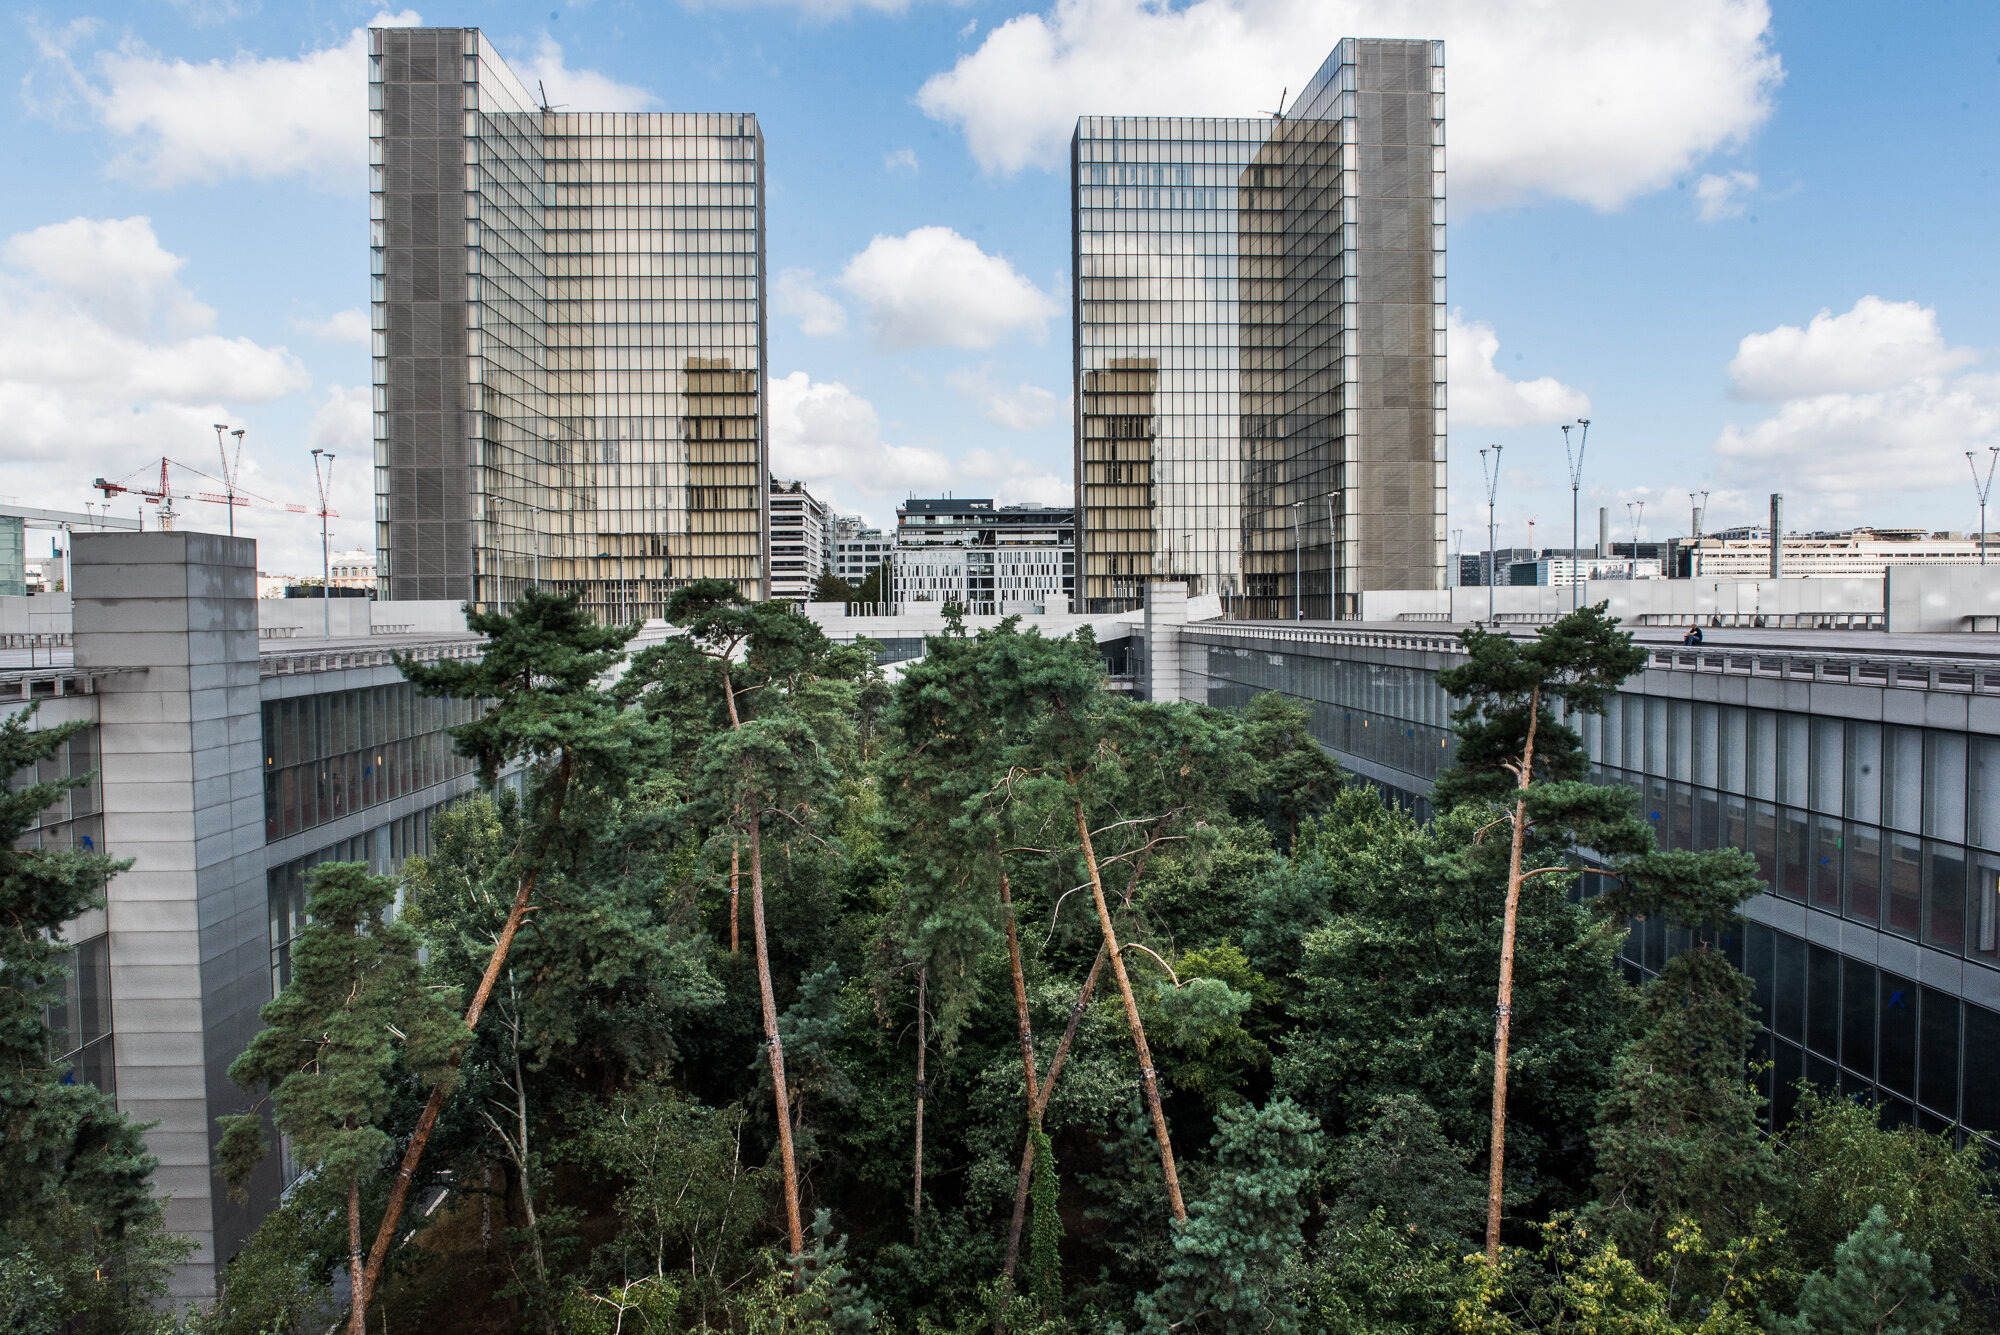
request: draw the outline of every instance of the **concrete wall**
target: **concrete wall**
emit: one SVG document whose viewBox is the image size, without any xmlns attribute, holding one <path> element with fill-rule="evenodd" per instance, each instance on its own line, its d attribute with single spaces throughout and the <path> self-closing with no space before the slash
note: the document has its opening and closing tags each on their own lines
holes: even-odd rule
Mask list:
<svg viewBox="0 0 2000 1335">
<path fill-rule="evenodd" d="M 32 596 L 0 595 L 0 634 L 34 633 L 38 634 L 67 633 L 71 630 L 72 595 L 68 592 Z"/>
<path fill-rule="evenodd" d="M 1755 580 L 1705 579 L 1681 580 L 1592 581 L 1585 584 L 1579 601 L 1585 603 L 1608 602 L 1611 614 L 1632 622 L 1643 616 L 1776 615 L 1881 613 L 1884 608 L 1883 580 L 1871 577 L 1807 577 Z M 1483 586 L 1460 586 L 1448 590 L 1364 592 L 1361 619 L 1370 622 L 1448 617 L 1453 622 L 1484 621 L 1488 612 L 1489 589 Z M 1571 610 L 1574 590 L 1565 586 L 1502 586 L 1491 589 L 1493 611 L 1499 615 L 1560 614 Z"/>
<path fill-rule="evenodd" d="M 313 639 L 321 638 L 329 621 L 333 638 L 364 638 L 372 634 L 463 634 L 467 628 L 462 604 L 446 600 L 392 601 L 337 597 L 323 601 L 317 598 L 257 599 L 257 620 L 260 631 L 290 629 L 293 633 L 290 638 Z"/>
<path fill-rule="evenodd" d="M 2000 631 L 2000 560 L 1990 566 L 1925 566 L 1891 567 L 1886 573 L 1886 598 L 1890 630 L 1900 632 Z"/>
<path fill-rule="evenodd" d="M 270 1162 L 247 1207 L 230 1203 L 212 1173 L 215 1117 L 245 1106 L 225 1071 L 258 1027 L 257 1010 L 268 995 L 268 927 L 264 867 L 255 546 L 251 539 L 187 532 L 74 534 L 76 665 L 135 669 L 100 682 L 98 699 L 106 849 L 134 865 L 111 883 L 107 896 L 119 1104 L 137 1120 L 157 1122 L 146 1138 L 160 1161 L 155 1187 L 169 1198 L 167 1223 L 198 1246 L 174 1277 L 177 1300 L 212 1296 L 216 1265 L 231 1256 L 277 1190 L 277 1167 Z"/>
</svg>

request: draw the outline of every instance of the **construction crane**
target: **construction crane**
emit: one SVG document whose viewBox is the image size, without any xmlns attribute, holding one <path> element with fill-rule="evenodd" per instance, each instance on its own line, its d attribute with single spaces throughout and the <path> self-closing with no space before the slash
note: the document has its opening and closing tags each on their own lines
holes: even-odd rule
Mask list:
<svg viewBox="0 0 2000 1335">
<path fill-rule="evenodd" d="M 229 506 L 233 525 L 233 507 L 251 507 L 325 518 L 339 517 L 338 512 L 301 503 L 275 501 L 247 491 L 234 484 L 163 456 L 156 470 L 151 463 L 119 480 L 95 479 L 92 485 L 108 498 L 127 493 L 146 503 L 160 505 L 160 528 L 170 531 L 173 527 L 175 501 L 198 501 Z M 192 483 L 184 481 L 173 470 L 201 481 Z M 199 489 L 202 482 L 215 484 L 220 490 Z"/>
</svg>

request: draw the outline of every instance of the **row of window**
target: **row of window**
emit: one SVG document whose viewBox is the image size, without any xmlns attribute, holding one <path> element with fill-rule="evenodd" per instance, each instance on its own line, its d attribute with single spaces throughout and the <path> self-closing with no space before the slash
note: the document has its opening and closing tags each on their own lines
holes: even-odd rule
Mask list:
<svg viewBox="0 0 2000 1335">
<path fill-rule="evenodd" d="M 1940 990 L 1753 921 L 1721 935 L 1720 946 L 1754 984 L 1753 999 L 1765 1027 L 1752 1059 L 1770 1066 L 1755 1076 L 1767 1099 L 1770 1124 L 1780 1128 L 1792 1117 L 1799 1081 L 1877 1103 L 1889 1123 L 1917 1123 L 1934 1132 L 1955 1124 L 1987 1136 L 2000 1135 L 2000 1031 L 2000 1014 Z M 1636 983 L 1656 974 L 1670 957 L 1692 947 L 1695 934 L 1655 919 L 1635 923 L 1620 952 L 1629 975 Z"/>
<path fill-rule="evenodd" d="M 104 850 L 101 777 L 93 777 L 88 784 L 62 792 L 51 804 L 32 815 L 33 824 L 14 842 L 17 850 L 49 849 L 100 852 Z M 92 726 L 74 735 L 51 755 L 6 777 L 8 791 L 17 791 L 33 784 L 92 774 L 98 770 L 98 730 Z"/>
<path fill-rule="evenodd" d="M 44 1016 L 50 1035 L 50 1060 L 66 1068 L 65 1083 L 83 1081 L 115 1096 L 116 1088 L 113 1045 L 112 1000 L 108 933 L 79 942 L 67 953 L 68 977 L 65 982 L 63 1000 Z"/>
<path fill-rule="evenodd" d="M 275 840 L 472 771 L 472 762 L 455 754 L 447 729 L 471 721 L 478 713 L 475 702 L 421 697 L 408 682 L 264 702 L 266 839 Z"/>
<path fill-rule="evenodd" d="M 307 921 L 306 906 L 310 895 L 306 877 L 311 868 L 325 862 L 365 862 L 376 875 L 395 875 L 410 856 L 428 855 L 433 849 L 432 824 L 434 816 L 451 803 L 441 803 L 269 869 L 267 876 L 271 970 L 271 993 L 274 997 L 290 979 L 290 948 L 293 940 Z"/>
</svg>

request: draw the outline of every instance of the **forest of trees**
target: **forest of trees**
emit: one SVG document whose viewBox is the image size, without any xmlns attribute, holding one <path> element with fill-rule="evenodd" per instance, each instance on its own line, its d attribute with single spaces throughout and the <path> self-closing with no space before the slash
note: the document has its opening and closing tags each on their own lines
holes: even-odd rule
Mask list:
<svg viewBox="0 0 2000 1335">
<path fill-rule="evenodd" d="M 2000 1208 L 1982 1143 L 1879 1125 L 1872 1109 L 1807 1089 L 1792 1123 L 1770 1134 L 1751 1072 L 1752 988 L 1718 946 L 1757 883 L 1742 854 L 1657 851 L 1626 790 L 1592 787 L 1571 716 L 1593 710 L 1640 661 L 1600 607 L 1524 640 L 1470 632 L 1466 662 L 1447 675 L 1461 747 L 1427 822 L 1350 783 L 1308 733 L 1309 705 L 1268 694 L 1235 712 L 1110 695 L 1098 646 L 1017 628 L 940 635 L 892 686 L 866 647 L 835 645 L 796 611 L 700 583 L 674 596 L 679 636 L 625 658 L 633 628 L 596 627 L 569 600 L 529 593 L 509 615 L 472 618 L 491 641 L 482 661 L 404 666 L 421 691 L 487 702 L 455 735 L 490 787 L 437 818 L 434 850 L 390 881 L 355 863 L 319 866 L 287 986 L 231 1073 L 258 1102 L 224 1128 L 224 1172 L 242 1182 L 282 1134 L 299 1179 L 227 1269 L 212 1310 L 151 1316 L 175 1251 L 147 1197 L 137 1132 L 40 1056 L 58 961 L 46 938 L 118 869 L 76 854 L 0 853 L 0 1119 L 0 1330 L 626 1335 L 671 1331 L 1059 1333 L 1966 1332 L 2000 1329 Z M 1615 959 L 1629 919 L 1658 913 L 1692 928 L 1691 945 L 1639 989 Z M 0 849 L 17 821 L 53 795 L 30 787 L 0 798 Z M 0 764 L 18 769 L 51 734 L 7 724 Z M 1579 848 L 1607 891 L 1581 894 Z"/>
</svg>

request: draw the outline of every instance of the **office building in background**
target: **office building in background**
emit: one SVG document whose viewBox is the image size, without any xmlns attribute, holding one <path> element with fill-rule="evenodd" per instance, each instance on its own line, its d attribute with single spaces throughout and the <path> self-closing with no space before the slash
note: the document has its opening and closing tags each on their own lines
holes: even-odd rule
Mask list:
<svg viewBox="0 0 2000 1335">
<path fill-rule="evenodd" d="M 1345 39 L 1283 115 L 1252 119 L 1088 115 L 1079 121 L 1072 147 L 1076 508 L 1084 610 L 1110 611 L 1137 607 L 1150 580 L 1185 581 L 1191 595 L 1218 594 L 1236 616 L 1320 618 L 1357 615 L 1361 590 L 1443 589 L 1445 569 L 1445 356 L 1442 43 Z"/>
<path fill-rule="evenodd" d="M 1075 552 L 1073 512 L 1067 507 L 1032 505 L 995 506 L 991 499 L 913 498 L 899 505 L 891 596 L 899 604 L 956 602 L 973 615 L 1001 615 L 1047 608 L 1053 602 L 1066 609 L 1074 589 Z"/>
<path fill-rule="evenodd" d="M 771 544 L 771 598 L 801 603 L 812 600 L 820 577 L 827 571 L 830 512 L 825 504 L 812 496 L 800 481 L 782 482 L 772 478 L 769 497 Z"/>
<path fill-rule="evenodd" d="M 542 107 L 473 27 L 370 29 L 371 208 L 377 564 L 384 598 L 465 600 L 487 610 L 506 608 L 529 586 L 576 591 L 604 619 L 662 616 L 669 591 L 695 578 L 728 578 L 751 597 L 769 596 L 766 466 L 763 144 L 756 116 L 738 113 L 598 113 Z"/>
</svg>

